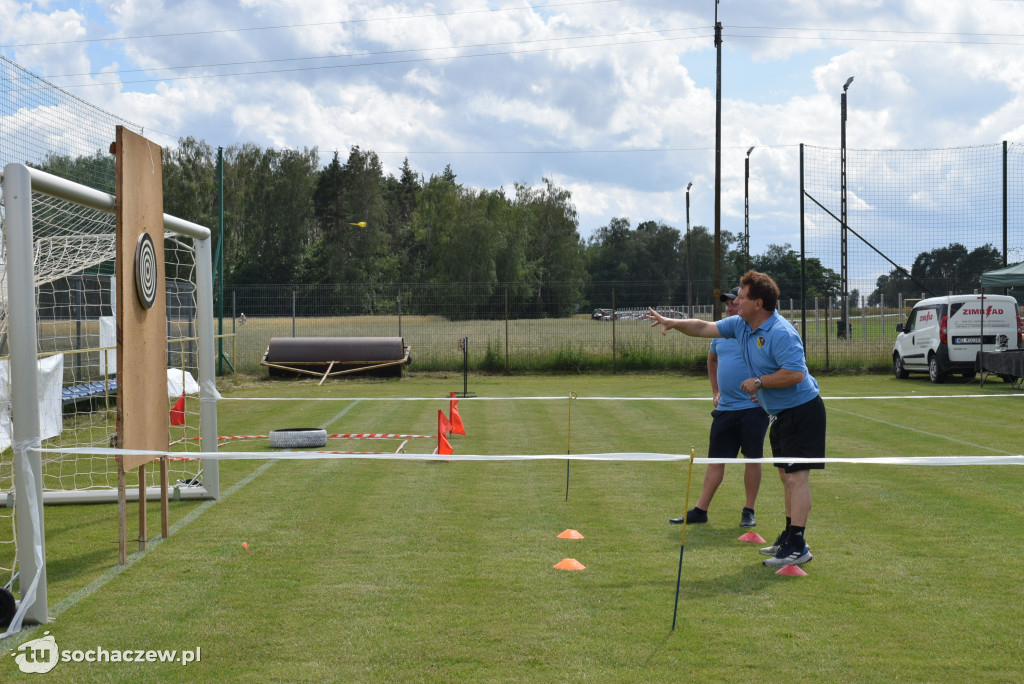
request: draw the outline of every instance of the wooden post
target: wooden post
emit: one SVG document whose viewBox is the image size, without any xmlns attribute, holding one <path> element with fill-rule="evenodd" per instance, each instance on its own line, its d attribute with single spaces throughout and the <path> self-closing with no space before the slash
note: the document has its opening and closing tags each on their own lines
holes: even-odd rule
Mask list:
<svg viewBox="0 0 1024 684">
<path fill-rule="evenodd" d="M 169 536 L 169 519 L 168 486 L 168 460 L 166 456 L 160 457 L 160 476 L 161 498 L 161 531 L 162 539 L 167 539 Z"/>
<path fill-rule="evenodd" d="M 146 508 L 147 504 L 145 475 L 146 465 L 142 464 L 137 468 L 139 480 L 138 484 L 139 496 L 139 533 L 138 542 L 140 551 L 145 551 L 147 548 L 147 512 Z"/>
<path fill-rule="evenodd" d="M 126 565 L 127 553 L 126 548 L 127 544 L 126 533 L 126 505 L 127 501 L 126 492 L 125 472 L 122 459 L 118 456 L 118 511 L 119 565 Z"/>
</svg>

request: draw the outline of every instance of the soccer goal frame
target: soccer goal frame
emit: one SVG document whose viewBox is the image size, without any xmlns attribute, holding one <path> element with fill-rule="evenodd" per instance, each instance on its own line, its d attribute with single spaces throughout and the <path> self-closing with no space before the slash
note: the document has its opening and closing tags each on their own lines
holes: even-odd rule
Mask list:
<svg viewBox="0 0 1024 684">
<path fill-rule="evenodd" d="M 15 535 L 20 594 L 20 605 L 15 619 L 40 624 L 47 622 L 47 611 L 43 479 L 37 357 L 37 314 L 33 244 L 33 192 L 109 214 L 115 213 L 116 197 L 21 164 L 12 163 L 3 167 L 2 192 L 5 214 L 6 261 L 12 426 L 12 440 L 15 504 Z M 205 227 L 163 213 L 164 235 L 191 240 L 195 254 L 196 324 L 200 410 L 200 452 L 217 451 L 217 432 L 211 231 Z M 217 461 L 204 462 L 202 498 L 219 499 L 219 470 Z M 165 389 L 160 378 L 160 392 Z"/>
</svg>

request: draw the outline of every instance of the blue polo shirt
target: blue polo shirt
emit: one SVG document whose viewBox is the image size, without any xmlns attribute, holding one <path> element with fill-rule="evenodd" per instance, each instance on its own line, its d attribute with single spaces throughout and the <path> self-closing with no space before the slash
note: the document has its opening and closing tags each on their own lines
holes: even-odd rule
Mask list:
<svg viewBox="0 0 1024 684">
<path fill-rule="evenodd" d="M 752 378 L 773 373 L 780 369 L 804 372 L 804 379 L 795 386 L 784 388 L 762 388 L 758 393 L 758 402 L 769 414 L 774 415 L 783 410 L 804 404 L 819 395 L 819 388 L 816 381 L 808 371 L 801 339 L 795 328 L 775 311 L 761 326 L 753 330 L 740 316 L 731 316 L 717 322 L 719 334 L 724 338 L 734 338 L 738 340 L 742 357 Z"/>
<path fill-rule="evenodd" d="M 740 389 L 741 382 L 750 377 L 740 350 L 739 342 L 735 339 L 729 338 L 713 338 L 710 347 L 710 352 L 718 356 L 717 380 L 720 393 L 720 398 L 717 410 L 726 411 L 746 410 L 757 407 L 746 393 Z"/>
</svg>

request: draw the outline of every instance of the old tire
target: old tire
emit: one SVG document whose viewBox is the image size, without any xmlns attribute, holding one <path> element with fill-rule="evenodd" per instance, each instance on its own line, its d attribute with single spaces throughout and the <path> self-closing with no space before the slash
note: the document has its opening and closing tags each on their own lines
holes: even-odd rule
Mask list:
<svg viewBox="0 0 1024 684">
<path fill-rule="evenodd" d="M 299 448 L 322 447 L 326 445 L 327 439 L 326 430 L 321 428 L 292 428 L 275 430 L 269 433 L 270 447 L 275 448 Z"/>
</svg>

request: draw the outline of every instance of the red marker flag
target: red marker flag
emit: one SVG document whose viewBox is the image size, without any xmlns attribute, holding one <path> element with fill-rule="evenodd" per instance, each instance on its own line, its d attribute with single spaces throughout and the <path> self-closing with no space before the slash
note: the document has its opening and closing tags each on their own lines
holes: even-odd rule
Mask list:
<svg viewBox="0 0 1024 684">
<path fill-rule="evenodd" d="M 466 435 L 463 422 L 457 408 L 457 401 L 455 398 L 455 393 L 451 392 L 450 409 L 450 417 L 451 433 L 453 434 Z"/>
<path fill-rule="evenodd" d="M 446 434 L 451 431 L 451 426 L 448 420 L 444 415 L 443 411 L 439 409 L 438 412 L 438 454 L 443 455 L 451 455 L 453 452 L 451 445 L 446 438 Z"/>
<path fill-rule="evenodd" d="M 180 426 L 185 424 L 185 392 L 177 400 L 170 411 L 170 421 L 172 426 Z"/>
</svg>

